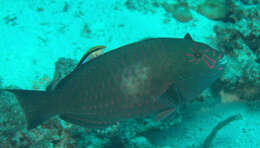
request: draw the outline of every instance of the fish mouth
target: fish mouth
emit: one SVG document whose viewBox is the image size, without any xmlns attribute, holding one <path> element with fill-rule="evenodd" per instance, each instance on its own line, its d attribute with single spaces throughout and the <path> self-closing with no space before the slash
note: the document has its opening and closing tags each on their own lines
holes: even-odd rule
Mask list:
<svg viewBox="0 0 260 148">
<path fill-rule="evenodd" d="M 218 64 L 222 65 L 226 65 L 228 62 L 228 58 L 222 53 L 221 52 L 222 56 L 218 61 Z"/>
</svg>

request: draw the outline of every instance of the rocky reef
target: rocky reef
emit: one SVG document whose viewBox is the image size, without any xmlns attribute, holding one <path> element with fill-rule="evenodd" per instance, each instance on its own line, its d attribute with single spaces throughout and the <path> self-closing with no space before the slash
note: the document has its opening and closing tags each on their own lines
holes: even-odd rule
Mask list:
<svg viewBox="0 0 260 148">
<path fill-rule="evenodd" d="M 221 79 L 222 83 L 225 83 L 223 91 L 226 93 L 231 93 L 237 95 L 238 99 L 247 100 L 260 100 L 260 69 L 259 60 L 260 44 L 259 40 L 260 36 L 260 23 L 259 4 L 254 6 L 253 2 L 244 4 L 243 2 L 239 3 L 236 1 L 229 1 L 230 5 L 232 5 L 231 10 L 229 10 L 229 16 L 226 16 L 231 20 L 224 23 L 221 23 L 215 26 L 214 30 L 216 33 L 216 41 L 218 48 L 224 51 L 229 59 L 228 66 L 224 76 Z"/>
</svg>

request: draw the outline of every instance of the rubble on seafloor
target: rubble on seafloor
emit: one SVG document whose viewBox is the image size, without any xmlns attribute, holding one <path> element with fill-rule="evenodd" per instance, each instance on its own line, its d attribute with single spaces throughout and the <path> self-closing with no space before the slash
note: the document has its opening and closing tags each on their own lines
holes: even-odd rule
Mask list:
<svg viewBox="0 0 260 148">
<path fill-rule="evenodd" d="M 145 13 L 150 13 L 148 12 L 154 13 L 162 9 L 165 11 L 166 17 L 172 17 L 181 22 L 189 22 L 192 18 L 192 14 L 190 11 L 192 10 L 210 19 L 219 21 L 228 22 L 235 22 L 235 19 L 241 18 L 245 18 L 244 14 L 246 13 L 250 15 L 257 13 L 250 10 L 253 7 L 259 7 L 260 0 L 239 1 L 231 0 L 199 0 L 191 2 L 191 3 L 187 1 L 183 0 L 130 0 L 126 0 L 125 7 L 131 10 L 138 11 Z M 248 11 L 243 11 L 246 9 Z"/>
</svg>

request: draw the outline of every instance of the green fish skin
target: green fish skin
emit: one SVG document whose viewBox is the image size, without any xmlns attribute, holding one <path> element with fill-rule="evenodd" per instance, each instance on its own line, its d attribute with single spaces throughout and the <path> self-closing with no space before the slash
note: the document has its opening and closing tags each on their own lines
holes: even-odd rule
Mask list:
<svg viewBox="0 0 260 148">
<path fill-rule="evenodd" d="M 204 44 L 194 41 L 188 33 L 184 38 L 152 38 L 143 40 L 120 47 L 97 57 L 86 62 L 83 61 L 89 55 L 85 54 L 78 66 L 56 86 L 54 90 L 50 91 L 18 90 L 5 90 L 14 94 L 22 107 L 27 119 L 27 128 L 30 129 L 34 128 L 51 117 L 57 115 L 63 120 L 89 128 L 102 128 L 120 121 L 132 118 L 141 118 L 149 116 L 155 116 L 156 121 L 162 119 L 175 111 L 178 106 L 196 97 L 205 89 L 209 87 L 215 80 L 219 78 L 225 67 L 221 60 L 224 54 Z"/>
</svg>

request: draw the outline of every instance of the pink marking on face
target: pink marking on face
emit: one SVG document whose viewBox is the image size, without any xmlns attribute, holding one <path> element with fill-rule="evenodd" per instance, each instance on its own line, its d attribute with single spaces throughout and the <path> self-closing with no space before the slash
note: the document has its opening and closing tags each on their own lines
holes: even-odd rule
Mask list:
<svg viewBox="0 0 260 148">
<path fill-rule="evenodd" d="M 203 56 L 204 56 L 209 60 L 211 61 L 213 65 L 217 62 L 216 61 L 208 56 L 209 55 L 204 54 Z"/>
<path fill-rule="evenodd" d="M 128 89 L 129 88 L 128 81 L 125 85 L 126 89 Z"/>
<path fill-rule="evenodd" d="M 213 65 L 210 65 L 208 61 L 203 57 L 202 58 L 203 60 L 211 70 L 212 69 L 215 67 L 214 62 Z"/>
<path fill-rule="evenodd" d="M 188 48 L 194 53 L 197 52 L 192 48 Z"/>
<path fill-rule="evenodd" d="M 115 104 L 114 103 L 113 99 L 111 102 L 111 105 Z"/>
<path fill-rule="evenodd" d="M 200 60 L 199 58 L 195 64 L 197 64 L 201 61 Z"/>
<path fill-rule="evenodd" d="M 191 59 L 193 60 L 189 60 L 189 62 L 193 63 L 196 59 L 196 58 Z"/>
<path fill-rule="evenodd" d="M 222 54 L 219 54 L 217 58 L 220 59 L 222 56 Z"/>
<path fill-rule="evenodd" d="M 191 54 L 186 54 L 186 56 L 193 57 L 195 57 Z"/>
<path fill-rule="evenodd" d="M 204 52 L 208 52 L 210 50 L 208 48 L 204 50 Z"/>
</svg>

